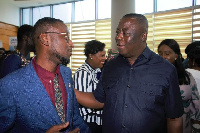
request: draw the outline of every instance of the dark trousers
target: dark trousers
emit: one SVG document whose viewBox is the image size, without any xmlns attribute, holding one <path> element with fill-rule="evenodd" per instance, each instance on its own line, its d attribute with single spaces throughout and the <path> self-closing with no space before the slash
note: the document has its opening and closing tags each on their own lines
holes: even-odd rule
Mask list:
<svg viewBox="0 0 200 133">
<path fill-rule="evenodd" d="M 99 125 L 95 123 L 87 123 L 92 132 L 93 133 L 102 133 L 102 125 Z"/>
</svg>

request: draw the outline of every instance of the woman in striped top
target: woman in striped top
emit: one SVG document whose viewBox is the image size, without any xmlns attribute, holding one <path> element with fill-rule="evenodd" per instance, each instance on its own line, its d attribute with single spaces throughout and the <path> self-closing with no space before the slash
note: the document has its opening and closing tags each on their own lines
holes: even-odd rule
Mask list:
<svg viewBox="0 0 200 133">
<path fill-rule="evenodd" d="M 76 71 L 73 78 L 74 80 L 74 88 L 80 91 L 85 92 L 93 92 L 96 88 L 97 84 L 99 80 L 100 74 L 106 59 L 105 55 L 106 53 L 105 48 L 105 44 L 99 41 L 95 40 L 91 40 L 85 44 L 85 48 L 84 51 L 86 58 L 85 63 L 79 68 Z M 93 109 L 84 107 L 80 105 L 80 112 L 83 118 L 88 124 L 88 125 L 92 131 L 92 133 L 101 133 L 102 131 L 102 109 Z"/>
</svg>

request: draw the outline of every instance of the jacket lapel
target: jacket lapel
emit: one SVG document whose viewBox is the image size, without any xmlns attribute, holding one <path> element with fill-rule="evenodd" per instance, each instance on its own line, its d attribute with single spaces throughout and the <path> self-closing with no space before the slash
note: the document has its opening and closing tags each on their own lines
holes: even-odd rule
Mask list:
<svg viewBox="0 0 200 133">
<path fill-rule="evenodd" d="M 54 123 L 56 124 L 60 124 L 61 122 L 61 121 L 54 106 L 51 101 L 51 100 L 42 83 L 36 73 L 34 68 L 33 67 L 32 62 L 26 67 L 28 67 L 25 75 L 26 79 L 25 81 L 28 82 L 25 84 L 29 84 L 30 87 L 29 90 L 30 97 L 31 95 L 35 102 L 36 100 L 37 102 L 37 104 L 34 104 L 33 111 L 35 108 L 35 110 L 40 116 L 40 120 L 45 122 L 44 123 L 50 122 L 48 123 L 50 124 Z M 27 78 L 28 77 L 30 78 Z"/>
<path fill-rule="evenodd" d="M 66 88 L 67 96 L 67 108 L 66 113 L 67 113 L 66 117 L 66 121 L 71 121 L 73 114 L 72 115 L 73 111 L 73 107 L 72 103 L 74 103 L 73 100 L 72 94 L 73 90 L 73 86 L 72 79 L 71 71 L 68 67 L 60 65 L 61 66 L 60 68 L 61 74 L 63 78 L 64 83 Z"/>
</svg>

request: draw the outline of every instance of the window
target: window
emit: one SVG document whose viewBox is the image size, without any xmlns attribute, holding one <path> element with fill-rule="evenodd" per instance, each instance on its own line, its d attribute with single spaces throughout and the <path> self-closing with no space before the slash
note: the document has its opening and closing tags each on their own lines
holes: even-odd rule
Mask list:
<svg viewBox="0 0 200 133">
<path fill-rule="evenodd" d="M 31 13 L 30 12 L 30 8 L 25 8 L 24 10 L 23 8 L 22 14 L 23 18 L 22 16 L 22 23 L 25 24 L 30 24 L 30 22 L 31 18 L 30 20 Z"/>
<path fill-rule="evenodd" d="M 183 8 L 192 6 L 192 0 L 157 0 L 157 11 L 162 11 L 174 9 Z"/>
<path fill-rule="evenodd" d="M 69 25 L 68 23 L 68 27 L 72 27 L 70 28 L 71 34 L 70 32 L 71 38 L 71 39 L 74 45 L 73 52 L 71 57 L 71 61 L 70 65 L 72 72 L 73 75 L 77 69 L 78 68 L 84 63 L 86 58 L 84 54 L 84 50 L 85 44 L 86 42 L 94 39 L 98 40 L 106 44 L 106 48 L 105 46 L 106 51 L 111 48 L 111 19 L 106 19 L 104 20 L 100 20 L 84 22 L 71 24 Z"/>
<path fill-rule="evenodd" d="M 154 8 L 153 3 L 154 0 L 135 0 L 135 12 L 138 13 L 142 14 L 147 13 L 152 13 L 153 11 L 153 6 Z"/>
<path fill-rule="evenodd" d="M 196 40 L 200 40 L 200 29 L 199 31 L 200 18 L 199 13 L 200 15 L 200 8 L 194 8 L 194 9 L 191 7 L 183 9 L 169 11 L 158 13 L 150 14 L 146 15 L 147 18 L 149 22 L 149 31 L 148 35 L 147 44 L 153 51 L 157 52 L 157 48 L 160 42 L 165 39 L 174 39 L 179 43 L 182 55 L 183 55 L 184 59 L 186 56 L 184 51 L 187 45 Z"/>
<path fill-rule="evenodd" d="M 82 21 L 91 20 L 95 20 L 95 0 L 85 0 L 83 1 L 75 2 L 75 22 Z"/>
<path fill-rule="evenodd" d="M 196 0 L 196 5 L 200 5 L 200 0 Z"/>
<path fill-rule="evenodd" d="M 100 19 L 111 18 L 111 0 L 98 0 L 98 19 Z"/>
<path fill-rule="evenodd" d="M 72 3 L 67 3 L 65 4 L 53 5 L 53 17 L 61 20 L 66 23 L 72 22 L 71 21 L 72 7 Z"/>
<path fill-rule="evenodd" d="M 43 7 L 39 7 L 33 8 L 33 25 L 41 18 L 46 17 L 50 17 L 50 6 L 45 6 Z"/>
<path fill-rule="evenodd" d="M 199 29 L 200 21 L 200 7 L 195 5 L 196 2 L 196 5 L 200 4 L 200 0 L 168 0 L 169 1 L 163 0 L 153 0 L 151 1 L 151 5 L 155 5 L 154 6 L 154 10 L 152 13 L 152 8 L 153 6 L 149 6 L 150 4 L 145 4 L 148 5 L 148 6 L 144 8 L 144 1 L 136 0 L 135 3 L 136 3 L 135 8 L 137 13 L 141 13 L 145 15 L 147 18 L 149 23 L 149 27 L 147 43 L 148 47 L 152 50 L 157 53 L 157 48 L 160 42 L 165 39 L 174 39 L 179 43 L 182 55 L 183 55 L 184 59 L 186 56 L 184 51 L 187 45 L 196 40 L 200 40 L 200 27 Z M 149 0 L 146 0 L 145 3 L 148 1 Z M 193 6 L 193 1 L 194 1 L 194 5 Z M 145 9 L 145 8 L 149 8 L 150 9 Z"/>
<path fill-rule="evenodd" d="M 79 67 L 84 63 L 86 58 L 84 54 L 84 46 L 87 41 L 94 39 L 98 40 L 105 43 L 106 47 L 105 46 L 106 51 L 111 48 L 111 18 L 110 20 L 111 14 L 111 0 L 85 0 L 83 1 L 79 1 L 62 4 L 52 5 L 40 7 L 23 8 L 21 9 L 23 21 L 21 21 L 21 24 L 29 23 L 34 25 L 38 19 L 42 18 L 43 17 L 52 17 L 60 19 L 64 21 L 68 27 L 70 33 L 70 37 L 74 45 L 73 52 L 70 64 L 68 65 L 71 69 L 73 75 L 76 70 Z M 33 12 L 33 18 L 29 16 L 31 16 L 31 12 Z M 94 6 L 99 6 L 97 7 Z"/>
</svg>

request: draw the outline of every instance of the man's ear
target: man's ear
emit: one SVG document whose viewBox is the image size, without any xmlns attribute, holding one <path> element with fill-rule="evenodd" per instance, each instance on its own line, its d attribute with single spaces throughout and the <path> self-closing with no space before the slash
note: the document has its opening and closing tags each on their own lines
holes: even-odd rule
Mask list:
<svg viewBox="0 0 200 133">
<path fill-rule="evenodd" d="M 147 32 L 143 32 L 145 33 L 142 33 L 142 40 L 145 41 L 147 40 Z"/>
<path fill-rule="evenodd" d="M 41 33 L 39 36 L 39 38 L 40 42 L 46 46 L 49 46 L 48 41 L 47 34 Z"/>
</svg>

